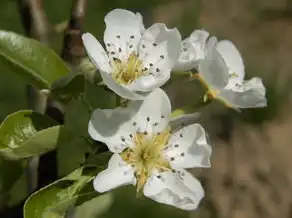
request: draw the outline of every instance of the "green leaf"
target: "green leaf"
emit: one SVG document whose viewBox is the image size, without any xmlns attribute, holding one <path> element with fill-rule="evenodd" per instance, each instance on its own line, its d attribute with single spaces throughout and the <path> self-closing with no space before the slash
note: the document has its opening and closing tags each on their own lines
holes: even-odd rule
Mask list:
<svg viewBox="0 0 292 218">
<path fill-rule="evenodd" d="M 116 106 L 116 96 L 113 92 L 108 91 L 101 87 L 93 84 L 87 83 L 86 86 L 85 92 L 82 96 L 81 94 L 78 99 L 73 99 L 67 106 L 65 110 L 65 127 L 70 131 L 76 136 L 88 136 L 88 124 L 92 113 L 94 109 L 100 108 L 104 109 L 113 108 Z"/>
<path fill-rule="evenodd" d="M 49 218 L 53 217 L 60 218 L 65 216 L 67 210 L 74 205 L 77 199 L 81 195 L 89 195 L 93 193 L 81 193 L 82 188 L 89 184 L 93 185 L 91 183 L 97 172 L 95 168 L 79 168 L 73 172 L 69 175 L 39 190 L 29 197 L 25 203 L 24 208 L 24 218 L 33 218 L 31 217 L 39 218 Z"/>
<path fill-rule="evenodd" d="M 28 182 L 27 178 L 27 174 L 24 172 L 23 172 L 20 177 L 20 178 L 15 181 L 14 182 L 12 187 L 9 191 L 5 204 L 8 207 L 12 207 L 19 204 L 20 203 L 27 198 L 29 194 L 28 190 L 28 186 L 27 182 Z M 10 169 L 11 172 L 14 169 Z"/>
<path fill-rule="evenodd" d="M 87 154 L 91 152 L 91 146 L 89 142 L 89 140 L 84 137 L 71 137 L 62 143 L 58 146 L 57 152 L 58 176 L 63 176 L 67 174 L 80 167 L 85 162 L 86 158 L 86 154 Z"/>
<path fill-rule="evenodd" d="M 13 187 L 17 184 L 17 181 L 21 178 L 25 166 L 26 165 L 19 161 L 6 160 L 4 158 L 0 163 L 0 210 L 2 206 L 3 207 L 7 207 L 12 196 L 13 197 L 10 192 Z M 17 193 L 17 196 L 19 196 L 19 193 Z"/>
<path fill-rule="evenodd" d="M 17 161 L 7 160 L 3 159 L 0 164 L 0 193 L 4 191 L 9 191 L 12 187 L 15 182 L 19 179 L 22 173 L 24 168 L 23 164 L 19 161 Z"/>
<path fill-rule="evenodd" d="M 65 122 L 65 127 L 75 136 L 89 136 L 88 133 L 88 125 L 90 118 L 91 115 L 91 111 L 89 107 L 82 97 L 81 98 L 72 100 L 67 106 L 65 110 L 64 118 Z"/>
<path fill-rule="evenodd" d="M 76 208 L 74 217 L 78 218 L 85 217 L 98 217 L 102 215 L 108 211 L 113 204 L 114 202 L 114 197 L 112 192 L 108 192 L 108 193 L 98 196 L 88 201 L 77 207 Z"/>
<path fill-rule="evenodd" d="M 28 157 L 35 155 L 41 154 L 54 149 L 58 142 L 62 128 L 63 127 L 58 126 L 54 126 L 58 123 L 52 119 L 46 116 L 42 115 L 38 113 L 27 110 L 22 110 L 24 111 L 19 111 L 12 114 L 7 117 L 0 126 L 0 153 L 6 157 L 16 159 Z"/>
<path fill-rule="evenodd" d="M 51 90 L 51 94 L 57 98 L 60 101 L 66 104 L 70 102 L 73 99 L 79 97 L 80 94 L 84 92 L 85 88 L 85 79 L 83 74 L 75 74 L 71 73 L 66 76 L 58 80 L 54 83 L 52 85 Z"/>
<path fill-rule="evenodd" d="M 58 56 L 54 51 L 35 40 L 31 39 L 25 37 L 12 32 L 0 31 L 0 62 L 5 64 L 12 68 L 14 72 L 22 77 L 26 81 L 37 88 L 42 89 L 49 89 L 53 82 L 68 74 L 69 70 L 65 64 Z"/>
<path fill-rule="evenodd" d="M 104 109 L 111 109 L 116 107 L 116 94 L 110 91 L 104 89 L 104 87 L 88 83 L 86 85 L 85 94 L 85 98 L 84 98 L 88 104 L 93 109 L 99 108 Z"/>
</svg>

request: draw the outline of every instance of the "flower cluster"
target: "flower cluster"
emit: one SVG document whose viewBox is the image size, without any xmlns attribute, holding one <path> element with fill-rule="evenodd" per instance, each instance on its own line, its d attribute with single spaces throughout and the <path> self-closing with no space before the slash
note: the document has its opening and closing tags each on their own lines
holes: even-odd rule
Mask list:
<svg viewBox="0 0 292 218">
<path fill-rule="evenodd" d="M 94 181 L 94 188 L 99 192 L 104 192 L 123 185 L 131 184 L 136 186 L 138 195 L 142 193 L 146 196 L 158 202 L 174 206 L 186 210 L 192 210 L 196 209 L 204 195 L 204 191 L 199 181 L 194 178 L 186 169 L 197 167 L 210 167 L 211 148 L 206 139 L 204 128 L 199 124 L 192 122 L 187 125 L 185 121 L 189 119 L 189 115 L 184 116 L 173 119 L 170 101 L 167 95 L 160 87 L 168 81 L 174 71 L 179 73 L 189 72 L 190 77 L 198 79 L 206 90 L 205 100 L 217 99 L 227 106 L 236 109 L 258 107 L 265 107 L 267 103 L 265 95 L 265 89 L 260 78 L 254 78 L 244 81 L 245 70 L 241 55 L 232 42 L 227 40 L 219 41 L 214 37 L 209 37 L 209 33 L 204 30 L 196 30 L 187 38 L 182 41 L 179 31 L 175 29 L 168 29 L 165 24 L 157 23 L 146 29 L 143 24 L 142 16 L 123 9 L 115 9 L 107 14 L 105 18 L 104 47 L 89 33 L 82 34 L 82 38 L 89 57 L 98 69 L 105 85 L 122 98 L 130 100 L 126 107 L 120 107 L 113 109 L 96 109 L 92 115 L 88 129 L 90 136 L 95 140 L 105 143 L 113 154 L 106 169 L 98 174 Z"/>
</svg>

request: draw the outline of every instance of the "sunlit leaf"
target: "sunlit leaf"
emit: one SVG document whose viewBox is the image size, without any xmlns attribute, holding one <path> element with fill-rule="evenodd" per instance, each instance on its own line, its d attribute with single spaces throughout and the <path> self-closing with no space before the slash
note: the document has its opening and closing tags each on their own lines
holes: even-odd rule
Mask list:
<svg viewBox="0 0 292 218">
<path fill-rule="evenodd" d="M 65 64 L 54 51 L 35 40 L 31 39 L 25 37 L 12 32 L 0 31 L 0 63 L 7 65 L 12 68 L 14 72 L 20 76 L 28 83 L 40 89 L 49 89 L 53 82 L 54 82 L 69 73 L 69 69 L 67 68 Z"/>
<path fill-rule="evenodd" d="M 27 110 L 23 110 L 14 113 L 10 115 L 4 120 L 0 126 L 0 153 L 6 157 L 16 159 L 30 157 L 30 156 L 42 154 L 55 148 L 58 142 L 62 128 L 61 126 L 55 126 L 58 124 L 54 120 L 46 116 L 42 115 L 38 113 Z"/>
<path fill-rule="evenodd" d="M 91 183 L 93 179 L 96 174 L 96 168 L 79 168 L 67 176 L 41 189 L 29 197 L 25 204 L 24 209 L 24 218 L 40 217 L 45 218 L 49 218 L 53 217 L 60 218 L 64 216 L 69 208 L 73 206 L 78 197 L 81 195 L 92 194 L 90 193 L 80 193 L 83 187 Z"/>
</svg>

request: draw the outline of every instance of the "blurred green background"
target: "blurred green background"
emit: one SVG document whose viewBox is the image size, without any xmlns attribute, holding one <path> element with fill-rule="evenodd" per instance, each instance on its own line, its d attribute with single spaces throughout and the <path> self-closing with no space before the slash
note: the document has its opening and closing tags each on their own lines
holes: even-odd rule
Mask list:
<svg viewBox="0 0 292 218">
<path fill-rule="evenodd" d="M 268 107 L 263 109 L 250 109 L 239 113 L 226 109 L 216 102 L 203 111 L 200 120 L 209 133 L 213 151 L 212 161 L 213 165 L 211 169 L 195 170 L 194 174 L 202 181 L 206 190 L 206 196 L 198 210 L 194 212 L 186 212 L 170 207 L 158 204 L 142 197 L 136 199 L 134 187 L 127 187 L 118 189 L 111 193 L 107 194 L 98 202 L 90 202 L 83 208 L 79 208 L 77 217 L 101 217 L 105 218 L 122 217 L 191 217 L 214 218 L 225 217 L 236 218 L 279 217 L 284 218 L 292 217 L 292 175 L 291 171 L 292 159 L 292 123 L 290 95 L 291 91 L 292 25 L 292 0 L 149 0 L 145 1 L 131 0 L 89 0 L 83 31 L 92 32 L 96 37 L 101 38 L 104 30 L 104 23 L 103 19 L 106 13 L 115 8 L 125 8 L 142 14 L 146 28 L 154 22 L 164 22 L 170 27 L 177 27 L 184 38 L 197 28 L 203 28 L 220 39 L 231 39 L 241 52 L 245 61 L 247 78 L 258 76 L 262 78 L 267 88 Z M 26 95 L 26 85 L 4 65 L 0 65 L 0 119 L 2 120 L 9 114 L 17 110 L 27 108 Z M 10 181 L 12 189 L 8 194 L 3 189 L 5 182 L 3 178 L 8 174 L 5 170 L 9 171 L 3 161 L 0 173 L 0 207 L 17 205 L 25 196 L 25 181 L 23 177 L 13 184 L 14 179 L 11 175 Z M 17 0 L 0 0 L 0 28 L 24 34 L 20 18 Z M 44 0 L 45 8 L 50 23 L 54 26 L 66 21 L 69 17 L 72 5 L 72 0 Z M 166 88 L 171 97 L 173 105 L 177 107 L 195 99 L 198 95 L 193 84 L 185 84 L 181 81 Z M 60 53 L 63 41 L 63 33 L 53 33 L 52 38 L 52 46 L 55 51 Z M 17 164 L 13 169 L 21 170 L 21 166 Z"/>
</svg>

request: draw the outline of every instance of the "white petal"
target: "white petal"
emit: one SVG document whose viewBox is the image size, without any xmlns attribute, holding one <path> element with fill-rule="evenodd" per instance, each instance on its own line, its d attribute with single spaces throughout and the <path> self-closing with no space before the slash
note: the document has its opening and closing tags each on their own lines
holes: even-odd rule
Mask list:
<svg viewBox="0 0 292 218">
<path fill-rule="evenodd" d="M 168 74 L 163 75 L 159 74 L 142 76 L 137 79 L 129 85 L 127 87 L 134 91 L 147 92 L 149 92 L 155 89 L 160 87 L 167 82 L 170 77 L 170 73 Z"/>
<path fill-rule="evenodd" d="M 196 54 L 196 58 L 197 60 L 201 60 L 205 58 L 206 54 L 206 52 L 207 40 L 209 36 L 209 34 L 207 31 L 203 30 L 195 30 L 190 36 L 190 41 L 192 45 L 195 50 Z M 210 42 L 208 45 L 211 45 Z M 209 42 L 211 41 L 209 40 L 208 40 Z"/>
<path fill-rule="evenodd" d="M 266 107 L 267 105 L 266 92 L 261 79 L 259 78 L 254 78 L 250 80 L 239 86 L 234 87 L 232 90 L 223 90 L 219 93 L 218 97 L 220 101 L 220 99 L 229 106 L 235 108 L 253 108 Z"/>
<path fill-rule="evenodd" d="M 173 69 L 173 71 L 186 71 L 194 69 L 197 65 L 198 63 L 197 52 L 190 41 L 189 37 L 188 39 L 187 37 L 182 43 L 182 47 L 180 56 Z"/>
<path fill-rule="evenodd" d="M 231 41 L 227 40 L 221 40 L 217 45 L 217 49 L 218 51 L 222 56 L 227 66 L 231 72 L 232 73 L 236 73 L 241 80 L 244 78 L 245 71 L 244 66 L 244 64 L 240 53 L 233 43 Z"/>
<path fill-rule="evenodd" d="M 203 30 L 196 30 L 192 32 L 190 36 L 190 41 L 194 43 L 198 43 L 202 45 L 205 45 L 207 40 L 209 36 L 209 33 L 207 31 Z"/>
<path fill-rule="evenodd" d="M 172 68 L 177 60 L 180 54 L 181 46 L 181 37 L 177 29 L 169 29 L 163 24 L 154 24 L 144 32 L 144 33 L 139 44 L 139 57 L 143 62 L 143 67 L 148 69 L 146 70 L 151 73 L 153 77 L 157 78 L 161 78 L 160 81 L 165 81 L 169 78 L 170 72 Z M 140 87 L 136 87 L 137 91 Z M 142 86 L 142 90 L 146 89 Z M 143 77 L 140 78 L 143 80 Z"/>
<path fill-rule="evenodd" d="M 107 49 L 111 58 L 117 58 L 121 60 L 126 60 L 131 53 L 137 51 L 137 46 L 139 41 L 141 37 L 141 18 L 132 12 L 122 9 L 114 9 L 105 16 L 106 29 L 104 35 L 104 41 L 107 47 Z"/>
<path fill-rule="evenodd" d="M 91 60 L 96 66 L 100 71 L 110 72 L 111 70 L 111 68 L 109 64 L 109 59 L 105 52 L 104 48 L 101 45 L 96 38 L 89 33 L 86 33 L 82 35 L 82 37 L 83 43 L 87 52 L 88 55 Z"/>
<path fill-rule="evenodd" d="M 95 178 L 93 183 L 94 185 L 94 189 L 100 193 L 105 192 L 118 187 L 131 184 L 135 185 L 136 181 L 132 167 L 126 164 L 118 154 L 113 154 L 109 162 L 109 165 L 107 169 L 99 173 L 96 178 Z"/>
<path fill-rule="evenodd" d="M 90 120 L 89 124 L 88 131 L 91 137 L 95 140 L 100 141 L 108 145 L 109 150 L 113 152 L 120 152 L 127 146 L 131 145 L 131 140 L 128 140 L 130 134 L 135 132 L 136 128 L 133 125 L 132 119 L 135 113 L 133 110 L 124 108 L 116 108 L 112 110 L 108 109 L 101 110 L 103 109 L 98 109 L 94 111 Z"/>
<path fill-rule="evenodd" d="M 110 89 L 118 95 L 124 98 L 132 100 L 141 100 L 145 97 L 144 96 L 134 92 L 128 87 L 122 85 L 116 82 L 108 73 L 101 71 L 100 70 L 100 74 L 103 80 L 103 81 L 107 86 Z"/>
<path fill-rule="evenodd" d="M 199 75 L 204 79 L 208 86 L 215 90 L 224 88 L 227 84 L 229 77 L 229 72 L 227 67 L 223 59 L 216 49 L 214 47 L 208 51 L 205 58 L 199 64 Z"/>
<path fill-rule="evenodd" d="M 175 132 L 180 129 L 188 125 L 193 124 L 197 122 L 200 116 L 200 113 L 196 112 L 196 113 L 189 114 L 185 114 L 172 119 L 171 120 L 169 125 L 170 125 L 172 132 Z"/>
<path fill-rule="evenodd" d="M 171 205 L 184 210 L 194 210 L 198 207 L 201 200 L 204 196 L 204 191 L 199 181 L 191 175 L 191 174 L 184 170 L 180 170 L 175 173 L 169 172 L 164 172 L 160 174 L 160 178 L 157 177 L 157 175 L 153 175 L 149 178 L 144 187 L 144 195 L 160 203 Z"/>
<path fill-rule="evenodd" d="M 218 98 L 228 105 L 229 107 L 238 108 L 252 108 L 265 107 L 267 106 L 266 91 L 261 79 L 259 78 L 254 78 L 246 82 L 242 85 L 240 86 L 236 86 L 231 90 L 223 90 L 219 93 Z"/>
<path fill-rule="evenodd" d="M 136 16 L 140 23 L 140 30 L 142 34 L 145 30 L 145 27 L 143 22 L 143 18 L 141 14 L 140 13 L 136 13 Z"/>
<path fill-rule="evenodd" d="M 130 108 L 138 108 L 138 111 L 134 121 L 137 123 L 137 126 L 141 132 L 145 131 L 151 133 L 155 132 L 159 132 L 165 129 L 168 125 L 171 112 L 171 104 L 169 99 L 165 92 L 161 89 L 156 89 L 145 97 L 144 101 L 135 102 L 131 102 L 129 105 Z"/>
<path fill-rule="evenodd" d="M 210 161 L 211 151 L 211 147 L 207 144 L 205 132 L 202 126 L 198 124 L 192 124 L 181 129 L 174 133 L 170 138 L 168 148 L 165 153 L 170 163 L 173 168 L 183 168 L 204 167 L 211 167 Z"/>
<path fill-rule="evenodd" d="M 204 48 L 204 54 L 205 56 L 207 52 L 215 46 L 216 46 L 218 42 L 216 37 L 213 36 L 208 39 L 206 44 Z"/>
</svg>

